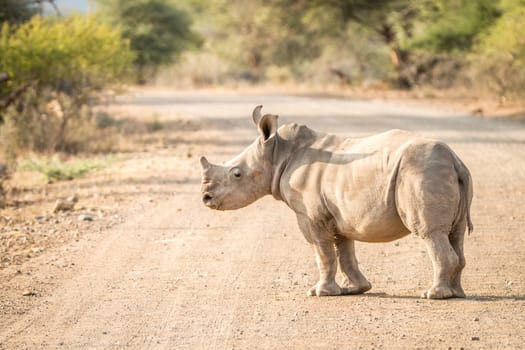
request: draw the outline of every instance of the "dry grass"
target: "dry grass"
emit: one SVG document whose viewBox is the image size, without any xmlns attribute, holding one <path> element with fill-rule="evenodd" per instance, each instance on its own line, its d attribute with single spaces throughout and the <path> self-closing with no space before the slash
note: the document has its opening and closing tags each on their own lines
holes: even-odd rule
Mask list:
<svg viewBox="0 0 525 350">
<path fill-rule="evenodd" d="M 81 156 L 59 155 L 48 156 L 29 154 L 21 157 L 17 168 L 4 183 L 7 194 L 6 206 L 0 210 L 0 269 L 12 265 L 17 265 L 47 250 L 72 240 L 76 240 L 88 232 L 101 232 L 120 221 L 118 214 L 124 203 L 130 203 L 134 198 L 163 191 L 163 185 L 172 170 L 163 168 L 165 157 L 175 157 L 187 162 L 194 152 L 184 141 L 193 132 L 198 132 L 202 126 L 184 118 L 167 121 L 155 115 L 143 115 L 139 117 L 133 117 L 129 114 L 116 112 L 111 114 L 99 112 L 105 117 L 102 130 L 112 135 L 112 145 L 110 153 L 103 155 L 84 152 Z M 79 200 L 73 211 L 68 212 L 52 213 L 56 201 L 76 194 Z M 82 214 L 88 214 L 94 217 L 94 221 L 87 223 L 77 219 Z M 91 143 L 96 143 L 98 138 L 94 138 Z"/>
</svg>

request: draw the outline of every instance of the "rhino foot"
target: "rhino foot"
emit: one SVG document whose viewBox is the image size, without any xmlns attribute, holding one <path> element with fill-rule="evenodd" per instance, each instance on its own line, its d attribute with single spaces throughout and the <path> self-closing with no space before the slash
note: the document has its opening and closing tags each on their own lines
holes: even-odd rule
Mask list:
<svg viewBox="0 0 525 350">
<path fill-rule="evenodd" d="M 333 282 L 318 282 L 317 284 L 307 291 L 307 295 L 310 296 L 332 296 L 341 295 L 343 291 L 335 281 L 331 281 Z"/>
<path fill-rule="evenodd" d="M 464 291 L 460 285 L 459 287 L 455 287 L 453 288 L 454 294 L 455 297 L 460 298 L 465 298 L 466 296 Z"/>
<path fill-rule="evenodd" d="M 341 294 L 345 295 L 349 295 L 362 294 L 371 289 L 371 285 L 367 280 L 367 283 L 362 285 L 357 286 L 353 285 L 344 286 L 341 290 Z"/>
<path fill-rule="evenodd" d="M 421 295 L 422 298 L 431 299 L 440 299 L 455 298 L 453 297 L 459 298 L 463 298 L 465 297 L 465 293 L 461 290 L 456 290 L 452 288 L 445 286 L 436 286 L 438 287 L 433 287 L 428 290 Z"/>
</svg>

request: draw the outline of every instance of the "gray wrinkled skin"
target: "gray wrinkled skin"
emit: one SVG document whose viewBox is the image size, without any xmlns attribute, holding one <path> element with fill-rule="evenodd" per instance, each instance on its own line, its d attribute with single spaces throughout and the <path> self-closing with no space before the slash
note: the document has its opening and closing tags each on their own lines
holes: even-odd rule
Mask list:
<svg viewBox="0 0 525 350">
<path fill-rule="evenodd" d="M 405 131 L 395 130 L 364 138 L 346 139 L 314 131 L 303 125 L 287 124 L 278 128 L 276 115 L 260 115 L 261 105 L 252 114 L 260 136 L 239 155 L 222 166 L 210 164 L 205 157 L 201 157 L 203 203 L 211 209 L 230 210 L 241 208 L 268 194 L 286 203 L 296 214 L 299 226 L 306 239 L 313 247 L 320 275 L 318 283 L 309 290 L 307 294 L 320 296 L 364 293 L 372 286 L 359 269 L 354 250 L 354 241 L 373 242 L 388 242 L 412 233 L 423 239 L 433 264 L 434 274 L 432 287 L 421 296 L 436 299 L 465 296 L 461 283 L 461 272 L 465 265 L 463 242 L 466 227 L 471 233 L 470 207 L 473 193 L 470 173 L 464 164 L 445 143 L 421 137 Z M 340 286 L 335 280 L 338 264 L 344 277 Z"/>
</svg>

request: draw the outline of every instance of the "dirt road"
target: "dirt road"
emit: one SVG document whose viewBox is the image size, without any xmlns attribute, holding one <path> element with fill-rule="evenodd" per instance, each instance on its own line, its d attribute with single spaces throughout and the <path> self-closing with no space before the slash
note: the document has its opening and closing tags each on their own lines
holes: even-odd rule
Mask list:
<svg viewBox="0 0 525 350">
<path fill-rule="evenodd" d="M 181 117 L 198 126 L 166 142 L 174 142 L 183 147 L 144 154 L 150 165 L 149 174 L 124 168 L 130 181 L 149 183 L 157 189 L 143 194 L 122 210 L 123 222 L 113 228 L 87 234 L 79 240 L 45 253 L 20 267 L 1 270 L 0 303 L 14 306 L 0 318 L 0 349 L 279 349 L 283 348 L 358 349 L 409 349 L 413 348 L 468 349 L 524 348 L 525 339 L 525 125 L 464 116 L 455 112 L 382 102 L 270 95 L 240 95 L 232 93 L 145 91 L 121 100 L 120 108 L 138 116 L 155 113 L 164 124 Z M 412 236 L 387 244 L 356 244 L 357 254 L 363 271 L 374 287 L 365 295 L 321 298 L 306 296 L 306 290 L 318 280 L 314 257 L 298 229 L 292 212 L 284 204 L 267 197 L 242 210 L 218 213 L 207 209 L 200 203 L 198 154 L 206 154 L 213 163 L 226 160 L 249 144 L 257 134 L 249 116 L 256 104 L 263 104 L 266 111 L 280 114 L 280 123 L 293 122 L 304 123 L 313 128 L 350 137 L 358 137 L 394 128 L 408 129 L 448 142 L 470 168 L 474 181 L 474 199 L 472 213 L 475 230 L 465 241 L 467 264 L 463 279 L 467 299 L 436 301 L 419 299 L 419 294 L 429 286 L 431 279 L 431 264 L 422 241 Z M 27 284 L 38 285 L 36 296 L 21 296 L 19 292 Z M 17 308 L 20 299 L 25 300 L 25 308 Z"/>
</svg>

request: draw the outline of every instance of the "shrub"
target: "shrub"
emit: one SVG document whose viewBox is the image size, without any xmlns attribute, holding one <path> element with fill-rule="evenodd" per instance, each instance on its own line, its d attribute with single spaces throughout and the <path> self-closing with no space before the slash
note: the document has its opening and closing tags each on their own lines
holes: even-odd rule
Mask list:
<svg viewBox="0 0 525 350">
<path fill-rule="evenodd" d="M 231 63 L 227 62 L 215 53 L 206 51 L 188 51 L 183 54 L 177 64 L 173 66 L 162 68 L 156 78 L 156 83 L 163 85 L 170 84 L 180 88 L 209 86 L 221 84 L 228 80 L 228 77 L 232 77 L 231 68 Z"/>
<path fill-rule="evenodd" d="M 502 4 L 502 16 L 485 32 L 479 38 L 474 48 L 474 53 L 470 55 L 472 77 L 476 84 L 484 84 L 490 90 L 497 93 L 502 103 L 509 97 L 524 96 L 525 92 L 525 26 L 523 22 L 525 18 L 525 7 L 522 0 L 504 0 Z"/>
<path fill-rule="evenodd" d="M 126 76 L 133 58 L 127 41 L 123 40 L 119 30 L 108 25 L 98 23 L 93 16 L 84 17 L 76 16 L 63 19 L 43 19 L 36 15 L 28 22 L 18 27 L 4 23 L 0 31 L 0 72 L 6 72 L 10 79 L 0 86 L 0 96 L 11 96 L 15 93 L 22 91 L 7 107 L 0 111 L 0 120 L 5 122 L 1 129 L 3 142 L 6 149 L 30 149 L 38 151 L 49 151 L 68 150 L 68 132 L 72 125 L 88 122 L 92 117 L 88 107 L 102 89 L 120 81 Z"/>
<path fill-rule="evenodd" d="M 163 130 L 164 128 L 164 124 L 161 122 L 157 120 L 152 120 L 154 121 L 151 121 L 146 124 L 146 128 L 148 132 L 152 133 Z"/>
<path fill-rule="evenodd" d="M 90 172 L 102 169 L 112 164 L 114 159 L 110 157 L 100 158 L 78 158 L 67 161 L 63 161 L 56 155 L 52 157 L 41 157 L 35 156 L 21 161 L 18 167 L 20 170 L 33 171 L 41 173 L 45 176 L 48 181 L 52 181 L 71 180 L 85 175 Z"/>
<path fill-rule="evenodd" d="M 273 65 L 269 65 L 266 69 L 265 73 L 265 77 L 272 82 L 283 84 L 281 83 L 286 83 L 293 80 L 293 75 L 291 71 L 288 67 Z"/>
</svg>

